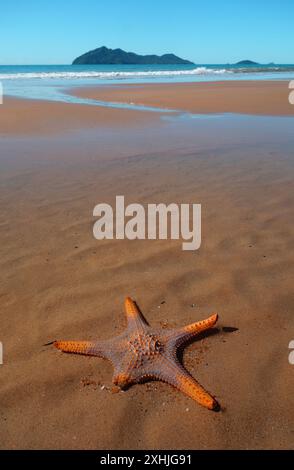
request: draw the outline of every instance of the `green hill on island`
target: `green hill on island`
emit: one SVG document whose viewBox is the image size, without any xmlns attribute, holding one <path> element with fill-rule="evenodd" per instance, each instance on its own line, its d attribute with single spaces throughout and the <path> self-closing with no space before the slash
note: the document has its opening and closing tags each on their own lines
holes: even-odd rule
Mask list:
<svg viewBox="0 0 294 470">
<path fill-rule="evenodd" d="M 101 47 L 94 50 L 88 52 L 78 57 L 73 61 L 73 65 L 77 65 L 104 64 L 167 64 L 165 65 L 174 64 L 193 64 L 193 62 L 180 58 L 173 54 L 165 54 L 161 56 L 155 55 L 141 55 L 131 52 L 126 52 L 121 49 L 110 49 L 106 47 Z"/>
</svg>

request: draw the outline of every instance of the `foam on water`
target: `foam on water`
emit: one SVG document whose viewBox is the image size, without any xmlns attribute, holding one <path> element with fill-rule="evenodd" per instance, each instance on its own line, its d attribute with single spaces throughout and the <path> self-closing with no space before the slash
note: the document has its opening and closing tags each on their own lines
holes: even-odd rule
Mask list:
<svg viewBox="0 0 294 470">
<path fill-rule="evenodd" d="M 232 73 L 232 71 L 224 69 L 212 69 L 205 67 L 198 67 L 191 70 L 174 70 L 166 71 L 168 70 L 140 71 L 122 71 L 102 72 L 96 71 L 68 72 L 32 72 L 10 73 L 4 73 L 0 74 L 0 80 L 36 79 L 64 79 L 93 78 L 110 79 L 129 78 L 160 77 L 165 77 L 184 76 L 195 75 L 214 74 L 219 75 L 227 73 Z"/>
<path fill-rule="evenodd" d="M 224 64 L 216 65 L 201 65 L 120 65 L 91 65 L 87 66 L 57 65 L 11 66 L 0 66 L 0 80 L 3 86 L 4 96 L 13 96 L 32 99 L 40 99 L 83 103 L 81 99 L 65 96 L 64 90 L 74 87 L 93 85 L 119 84 L 123 82 L 127 84 L 181 82 L 198 82 L 224 80 L 289 80 L 294 79 L 294 65 L 240 66 Z M 93 104 L 105 106 L 106 103 L 83 100 L 84 104 Z M 140 108 L 130 103 L 127 107 Z M 111 106 L 121 106 L 112 102 Z"/>
<path fill-rule="evenodd" d="M 277 74 L 277 78 L 280 73 L 294 73 L 294 66 L 261 66 L 239 67 L 228 66 L 222 68 L 219 66 L 199 66 L 194 68 L 176 69 L 159 69 L 150 70 L 150 66 L 142 70 L 138 70 L 139 67 L 125 67 L 113 66 L 113 70 L 103 70 L 105 66 L 89 66 L 87 70 L 81 70 L 75 67 L 57 66 L 52 71 L 52 66 L 48 66 L 47 71 L 45 66 L 41 66 L 39 71 L 37 67 L 32 67 L 28 66 L 28 70 L 24 70 L 26 67 L 18 67 L 22 70 L 18 71 L 17 67 L 11 67 L 11 71 L 8 67 L 0 67 L 0 80 L 60 79 L 99 79 L 103 80 L 124 79 L 139 79 L 149 78 L 190 77 L 202 75 L 209 75 L 254 74 Z"/>
</svg>

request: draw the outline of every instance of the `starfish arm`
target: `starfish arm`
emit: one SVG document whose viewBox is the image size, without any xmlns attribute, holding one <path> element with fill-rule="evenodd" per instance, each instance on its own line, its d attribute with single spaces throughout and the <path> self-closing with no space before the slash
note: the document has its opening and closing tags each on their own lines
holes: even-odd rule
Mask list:
<svg viewBox="0 0 294 470">
<path fill-rule="evenodd" d="M 217 401 L 183 368 L 177 360 L 167 358 L 163 356 L 161 365 L 157 372 L 153 375 L 156 379 L 162 381 L 171 385 L 200 404 L 202 406 L 211 410 L 215 410 L 219 409 L 219 405 Z"/>
<path fill-rule="evenodd" d="M 125 311 L 129 328 L 139 331 L 144 331 L 145 329 L 148 325 L 136 304 L 130 297 L 126 297 L 124 305 L 125 307 Z"/>
<path fill-rule="evenodd" d="M 108 348 L 105 342 L 85 341 L 55 341 L 54 346 L 58 349 L 64 352 L 71 353 L 101 357 L 105 358 L 109 358 L 109 353 Z"/>
<path fill-rule="evenodd" d="M 190 340 L 198 334 L 211 328 L 215 325 L 218 319 L 218 314 L 213 314 L 208 318 L 204 320 L 196 322 L 181 328 L 171 330 L 167 330 L 167 340 L 173 343 L 178 346 Z"/>
</svg>

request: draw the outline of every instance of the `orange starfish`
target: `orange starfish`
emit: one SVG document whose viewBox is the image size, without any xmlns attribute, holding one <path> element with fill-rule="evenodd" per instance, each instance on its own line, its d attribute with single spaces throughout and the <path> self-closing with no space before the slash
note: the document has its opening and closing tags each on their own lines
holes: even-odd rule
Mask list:
<svg viewBox="0 0 294 470">
<path fill-rule="evenodd" d="M 219 409 L 218 403 L 184 368 L 180 363 L 177 354 L 179 349 L 198 334 L 212 327 L 216 324 L 218 316 L 215 314 L 206 319 L 181 328 L 169 329 L 151 328 L 142 315 L 134 301 L 128 297 L 125 301 L 125 308 L 127 319 L 127 328 L 122 334 L 112 339 L 97 341 L 54 341 L 55 347 L 65 352 L 97 356 L 110 360 L 114 367 L 113 383 L 121 388 L 125 388 L 133 384 L 150 380 L 159 380 L 170 384 L 208 409 L 215 410 Z"/>
</svg>

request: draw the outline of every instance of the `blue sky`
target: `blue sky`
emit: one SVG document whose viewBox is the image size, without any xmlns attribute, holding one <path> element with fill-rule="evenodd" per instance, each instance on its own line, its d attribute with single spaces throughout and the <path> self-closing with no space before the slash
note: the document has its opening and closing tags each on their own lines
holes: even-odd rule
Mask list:
<svg viewBox="0 0 294 470">
<path fill-rule="evenodd" d="M 0 64 L 68 64 L 77 56 L 91 49 L 105 45 L 112 48 L 118 47 L 139 53 L 155 53 L 159 54 L 171 52 L 199 63 L 218 63 L 235 62 L 242 59 L 251 59 L 259 62 L 294 63 L 294 0 L 200 0 L 106 0 L 45 0 L 17 0 L 13 1 L 1 0 L 0 21 Z"/>
</svg>

